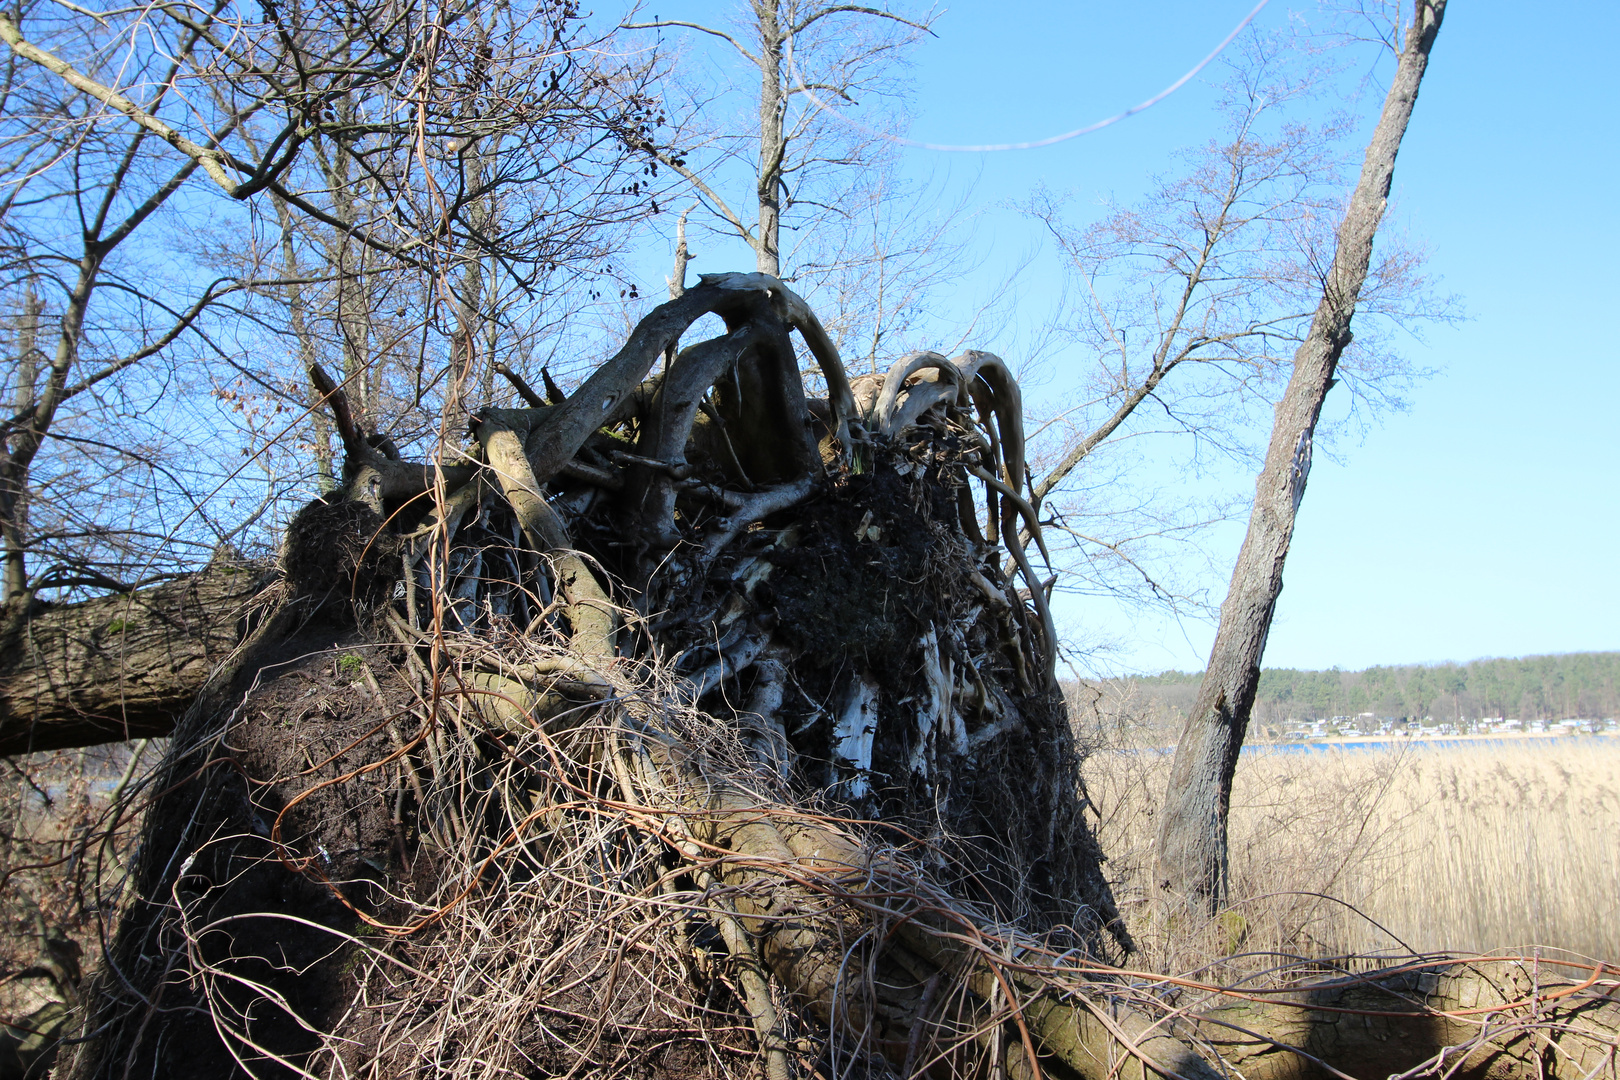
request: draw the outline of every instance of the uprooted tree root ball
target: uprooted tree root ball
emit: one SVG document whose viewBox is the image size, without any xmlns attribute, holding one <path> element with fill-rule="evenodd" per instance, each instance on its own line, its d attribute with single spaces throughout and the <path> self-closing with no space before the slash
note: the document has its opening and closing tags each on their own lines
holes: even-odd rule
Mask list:
<svg viewBox="0 0 1620 1080">
<path fill-rule="evenodd" d="M 1281 1024 L 1263 998 L 1236 1021 L 1191 1016 L 1199 983 L 1143 985 L 1115 966 L 1130 951 L 1082 816 L 1076 754 L 1057 690 L 1047 589 L 1024 549 L 1044 550 L 1025 468 L 1018 386 L 995 356 L 909 354 L 883 377 L 850 381 L 809 308 L 772 277 L 712 277 L 642 320 L 625 347 L 564 400 L 543 400 L 515 377 L 529 408 L 478 413 L 467 446 L 425 466 L 377 450 L 319 370 L 348 452 L 346 497 L 312 506 L 289 529 L 284 582 L 265 594 L 257 630 L 182 721 L 155 783 L 131 902 L 95 987 L 71 1068 L 75 1076 L 727 1076 L 1053 1074 L 1212 1077 L 1221 1058 L 1244 1057 L 1245 1075 L 1286 1076 L 1304 1059 L 1265 1042 L 1231 1048 L 1231 1031 Z M 1344 990 L 1406 1001 L 1383 1023 L 1429 1033 L 1397 1040 L 1411 1067 L 1441 1047 L 1431 1011 L 1403 984 Z M 1528 992 L 1536 1008 L 1591 1013 L 1596 974 L 1573 996 Z M 1528 1036 L 1510 1035 L 1455 1060 L 1528 1060 Z M 724 335 L 675 353 L 679 335 L 711 311 L 725 319 Z M 790 330 L 818 362 L 825 399 L 807 396 Z"/>
</svg>

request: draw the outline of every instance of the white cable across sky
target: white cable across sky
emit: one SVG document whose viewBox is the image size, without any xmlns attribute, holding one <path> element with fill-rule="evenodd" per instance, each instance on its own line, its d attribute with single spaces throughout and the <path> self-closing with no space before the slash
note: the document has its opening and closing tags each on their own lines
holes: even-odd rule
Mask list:
<svg viewBox="0 0 1620 1080">
<path fill-rule="evenodd" d="M 1260 0 L 1235 28 L 1207 55 L 1196 65 L 1173 83 L 1145 101 L 1107 118 L 1065 133 L 1027 142 L 973 145 L 940 144 L 916 140 L 871 129 L 831 107 L 806 86 L 797 69 L 792 52 L 792 37 L 788 39 L 787 61 L 790 76 L 796 83 L 795 89 L 807 95 L 817 108 L 866 134 L 908 147 L 940 152 L 975 153 L 1024 150 L 1046 147 L 1098 131 L 1154 106 L 1171 95 L 1197 75 L 1223 51 L 1268 4 L 1270 0 Z"/>
</svg>

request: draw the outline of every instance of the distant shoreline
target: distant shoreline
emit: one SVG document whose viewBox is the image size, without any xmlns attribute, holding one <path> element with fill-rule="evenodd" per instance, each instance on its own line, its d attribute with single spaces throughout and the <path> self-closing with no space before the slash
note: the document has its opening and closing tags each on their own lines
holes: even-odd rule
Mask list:
<svg viewBox="0 0 1620 1080">
<path fill-rule="evenodd" d="M 1244 744 L 1243 752 L 1302 752 L 1337 748 L 1372 750 L 1407 748 L 1436 748 L 1466 746 L 1506 746 L 1530 743 L 1559 744 L 1605 740 L 1620 744 L 1620 732 L 1605 731 L 1597 733 L 1531 732 L 1494 734 L 1377 736 L 1325 737 L 1302 741 L 1255 741 Z"/>
<path fill-rule="evenodd" d="M 1593 734 L 1535 733 L 1394 737 L 1364 736 L 1347 738 L 1327 737 L 1311 741 L 1247 741 L 1242 748 L 1241 754 L 1277 753 L 1292 754 L 1339 750 L 1373 751 L 1403 749 L 1442 749 L 1491 747 L 1506 749 L 1529 743 L 1548 745 L 1572 745 L 1603 740 L 1620 749 L 1620 731 Z M 1175 744 L 1117 749 L 1116 753 L 1173 753 Z"/>
</svg>

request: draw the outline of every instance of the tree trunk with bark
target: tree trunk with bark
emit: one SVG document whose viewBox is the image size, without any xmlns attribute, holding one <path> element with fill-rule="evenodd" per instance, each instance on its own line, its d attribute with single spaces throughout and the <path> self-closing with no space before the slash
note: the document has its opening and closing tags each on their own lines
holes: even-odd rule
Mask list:
<svg viewBox="0 0 1620 1080">
<path fill-rule="evenodd" d="M 1157 839 L 1158 883 L 1172 901 L 1211 913 L 1219 907 L 1227 890 L 1227 819 L 1232 781 L 1260 678 L 1260 665 L 1282 581 L 1283 569 L 1310 468 L 1314 430 L 1341 355 L 1351 338 L 1350 324 L 1369 268 L 1374 240 L 1387 203 L 1395 162 L 1445 9 L 1445 0 L 1418 0 L 1393 81 L 1366 153 L 1361 176 L 1340 226 L 1333 263 L 1324 281 L 1322 297 L 1306 338 L 1295 353 L 1292 377 L 1276 410 L 1269 448 L 1257 485 L 1248 529 L 1221 612 L 1220 624 L 1200 690 L 1177 744 Z"/>
<path fill-rule="evenodd" d="M 754 0 L 753 11 L 759 29 L 760 47 L 758 64 L 761 76 L 759 157 L 756 179 L 757 229 L 755 249 L 757 271 L 775 276 L 780 274 L 781 199 L 787 139 L 783 128 L 786 106 L 782 77 L 783 54 L 786 37 L 777 0 Z M 790 7 L 788 15 L 791 20 L 794 13 Z"/>
<path fill-rule="evenodd" d="M 244 636 L 253 603 L 267 581 L 266 570 L 223 555 L 197 574 L 148 588 L 74 604 L 53 605 L 21 597 L 5 608 L 0 633 L 0 754 L 7 755 L 169 735 L 177 718 L 189 707 L 211 671 L 231 655 Z"/>
</svg>

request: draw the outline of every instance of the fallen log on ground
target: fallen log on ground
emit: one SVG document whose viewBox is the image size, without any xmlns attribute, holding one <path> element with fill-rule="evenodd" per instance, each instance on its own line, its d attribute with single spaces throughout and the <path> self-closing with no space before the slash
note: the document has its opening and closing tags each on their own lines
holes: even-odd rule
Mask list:
<svg viewBox="0 0 1620 1080">
<path fill-rule="evenodd" d="M 641 785 L 655 807 L 685 801 L 698 816 L 663 829 L 670 842 L 737 891 L 727 899 L 759 943 L 759 955 L 818 1019 L 884 1054 L 908 1076 L 921 1048 L 960 1069 L 985 1050 L 986 1032 L 1001 1040 L 1005 1064 L 1016 1076 L 1071 1073 L 1092 1080 L 1157 1076 L 1202 1080 L 1235 1074 L 1249 1080 L 1343 1077 L 1568 1078 L 1614 1077 L 1620 1037 L 1620 974 L 1601 965 L 1545 961 L 1535 957 L 1417 958 L 1398 966 L 1322 976 L 1310 963 L 1279 964 L 1280 987 L 1231 987 L 1057 957 L 1050 945 L 994 923 L 931 888 L 916 864 L 872 850 L 836 826 L 706 778 L 689 777 Z M 928 1002 L 953 1000 L 940 985 L 968 991 L 954 1006 L 929 1014 Z M 874 942 L 865 958 L 833 946 L 864 937 Z M 677 751 L 659 749 L 665 775 L 680 773 Z M 681 835 L 706 838 L 708 845 L 681 844 Z"/>
</svg>

